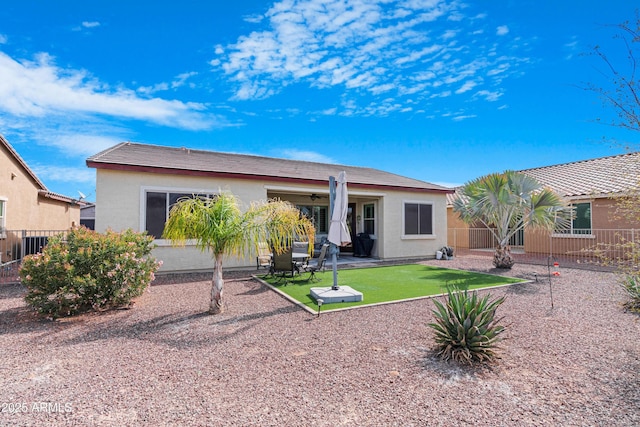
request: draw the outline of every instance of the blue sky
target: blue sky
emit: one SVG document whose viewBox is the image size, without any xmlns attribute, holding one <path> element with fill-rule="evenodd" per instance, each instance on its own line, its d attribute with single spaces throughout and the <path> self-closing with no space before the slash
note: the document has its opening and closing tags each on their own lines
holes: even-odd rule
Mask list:
<svg viewBox="0 0 640 427">
<path fill-rule="evenodd" d="M 198 1 L 36 1 L 5 2 L 0 11 L 0 130 L 50 190 L 76 198 L 78 190 L 95 200 L 95 170 L 86 168 L 85 158 L 120 142 L 127 141 L 372 167 L 438 184 L 459 185 L 490 172 L 536 167 L 622 153 L 623 149 L 602 137 L 638 147 L 638 135 L 594 122 L 614 118 L 614 112 L 604 107 L 595 94 L 579 88 L 587 82 L 607 85 L 606 69 L 600 60 L 587 54 L 597 44 L 614 59 L 624 59 L 624 50 L 613 25 L 635 18 L 635 8 L 629 0 L 534 1 L 368 0 Z"/>
</svg>

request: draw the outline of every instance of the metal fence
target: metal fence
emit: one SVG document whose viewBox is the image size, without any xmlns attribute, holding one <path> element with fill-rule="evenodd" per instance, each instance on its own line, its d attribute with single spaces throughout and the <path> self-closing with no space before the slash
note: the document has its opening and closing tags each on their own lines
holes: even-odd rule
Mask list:
<svg viewBox="0 0 640 427">
<path fill-rule="evenodd" d="M 0 283 L 12 283 L 20 280 L 18 274 L 20 264 L 23 258 L 28 255 L 39 253 L 47 243 L 50 237 L 62 233 L 66 233 L 67 230 L 3 230 L 0 231 Z"/>
<path fill-rule="evenodd" d="M 640 229 L 590 229 L 588 233 L 578 234 L 565 234 L 540 231 L 527 231 L 516 235 L 510 242 L 512 254 L 516 262 L 539 264 L 545 264 L 552 259 L 574 267 L 608 269 L 614 268 L 621 263 L 626 263 L 637 258 L 638 242 L 640 242 Z M 481 256 L 492 256 L 497 242 L 491 231 L 485 228 L 457 228 L 448 230 L 448 245 L 454 248 L 455 252 L 459 255 L 471 254 Z"/>
</svg>

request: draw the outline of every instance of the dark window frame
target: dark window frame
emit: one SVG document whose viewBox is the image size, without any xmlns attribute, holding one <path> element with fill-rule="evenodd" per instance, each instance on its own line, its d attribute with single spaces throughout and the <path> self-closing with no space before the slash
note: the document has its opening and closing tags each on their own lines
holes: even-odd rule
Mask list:
<svg viewBox="0 0 640 427">
<path fill-rule="evenodd" d="M 434 211 L 434 205 L 432 202 L 412 201 L 404 201 L 403 205 L 402 220 L 403 218 L 402 231 L 402 236 L 405 238 L 410 238 L 433 237 L 434 235 L 435 222 Z"/>
<path fill-rule="evenodd" d="M 144 211 L 143 216 L 144 220 L 143 229 L 150 235 L 158 240 L 162 239 L 162 234 L 171 209 L 181 198 L 188 197 L 205 197 L 212 198 L 216 196 L 214 193 L 191 192 L 179 190 L 145 189 L 143 198 L 144 204 Z M 150 195 L 155 195 L 158 204 L 153 212 L 149 210 Z"/>
</svg>

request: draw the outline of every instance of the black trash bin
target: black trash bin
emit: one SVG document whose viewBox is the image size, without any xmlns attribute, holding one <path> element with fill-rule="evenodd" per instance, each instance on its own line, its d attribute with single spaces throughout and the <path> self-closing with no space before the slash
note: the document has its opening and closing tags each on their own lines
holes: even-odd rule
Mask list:
<svg viewBox="0 0 640 427">
<path fill-rule="evenodd" d="M 359 233 L 355 238 L 353 243 L 354 253 L 354 257 L 370 257 L 374 243 L 374 239 L 371 239 L 370 235 L 366 233 Z"/>
</svg>

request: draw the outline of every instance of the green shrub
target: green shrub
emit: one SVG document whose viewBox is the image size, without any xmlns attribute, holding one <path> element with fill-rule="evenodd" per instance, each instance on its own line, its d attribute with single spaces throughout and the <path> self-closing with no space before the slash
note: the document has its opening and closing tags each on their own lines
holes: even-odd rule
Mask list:
<svg viewBox="0 0 640 427">
<path fill-rule="evenodd" d="M 446 361 L 451 360 L 461 363 L 487 362 L 493 360 L 496 356 L 495 350 L 500 339 L 498 335 L 504 331 L 504 327 L 496 324 L 500 320 L 495 320 L 495 313 L 498 306 L 504 302 L 504 297 L 489 302 L 490 294 L 480 299 L 475 291 L 470 295 L 467 290 L 455 292 L 449 289 L 447 301 L 445 305 L 434 299 L 437 310 L 433 310 L 436 322 L 427 324 L 435 330 L 437 348 L 439 356 Z"/>
<path fill-rule="evenodd" d="M 129 230 L 119 233 L 111 231 L 101 234 L 82 227 L 50 238 L 42 253 L 25 257 L 20 270 L 21 281 L 28 289 L 25 301 L 38 312 L 53 318 L 72 315 L 93 309 L 97 311 L 130 305 L 132 299 L 142 294 L 153 279 L 160 264 L 149 255 L 153 248 L 152 237 Z"/>
<path fill-rule="evenodd" d="M 624 305 L 629 310 L 640 313 L 640 275 L 634 274 L 624 274 L 621 280 L 621 284 L 623 288 L 627 293 L 630 298 Z"/>
</svg>

